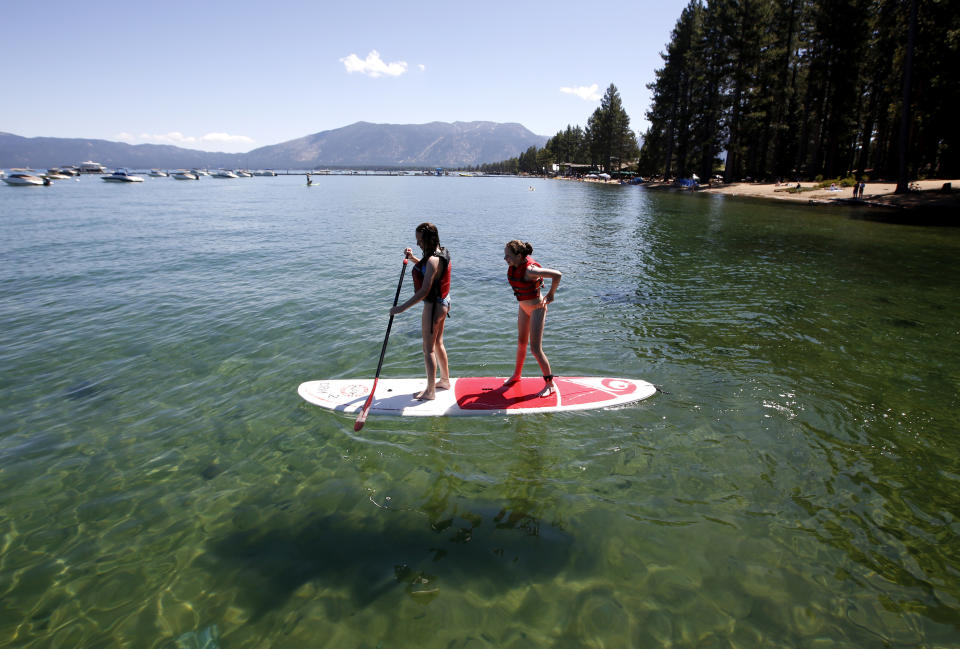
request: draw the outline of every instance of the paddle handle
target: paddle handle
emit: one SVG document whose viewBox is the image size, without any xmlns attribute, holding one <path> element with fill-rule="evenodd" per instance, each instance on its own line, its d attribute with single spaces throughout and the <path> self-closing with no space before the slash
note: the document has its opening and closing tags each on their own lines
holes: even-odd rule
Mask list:
<svg viewBox="0 0 960 649">
<path fill-rule="evenodd" d="M 364 425 L 374 398 L 376 388 L 381 370 L 394 317 L 391 313 L 388 323 L 373 384 L 369 395 L 362 409 L 355 422 L 354 430 L 359 431 Z M 397 305 L 408 261 L 405 256 L 393 304 L 395 308 Z"/>
</svg>

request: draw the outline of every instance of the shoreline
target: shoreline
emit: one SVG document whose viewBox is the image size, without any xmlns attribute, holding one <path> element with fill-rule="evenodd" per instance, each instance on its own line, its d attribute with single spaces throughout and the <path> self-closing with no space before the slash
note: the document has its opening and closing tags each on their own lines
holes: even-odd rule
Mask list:
<svg viewBox="0 0 960 649">
<path fill-rule="evenodd" d="M 815 182 L 800 182 L 801 191 L 796 193 L 792 191 L 798 183 L 754 183 L 742 182 L 723 184 L 703 185 L 696 189 L 684 189 L 667 182 L 646 182 L 638 186 L 654 190 L 666 190 L 699 194 L 714 194 L 772 201 L 781 201 L 797 204 L 875 208 L 894 208 L 898 210 L 960 210 L 960 179 L 936 179 L 911 182 L 911 186 L 919 188 L 906 194 L 895 194 L 896 183 L 886 182 L 867 182 L 862 199 L 853 199 L 853 187 L 842 187 L 836 190 L 817 188 Z M 583 181 L 620 185 L 618 181 L 583 179 Z M 951 191 L 942 191 L 945 183 L 950 183 Z"/>
</svg>

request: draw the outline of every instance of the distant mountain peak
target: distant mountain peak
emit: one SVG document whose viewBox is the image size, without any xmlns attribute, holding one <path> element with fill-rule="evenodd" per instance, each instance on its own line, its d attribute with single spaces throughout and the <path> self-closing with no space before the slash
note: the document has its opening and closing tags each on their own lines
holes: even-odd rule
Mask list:
<svg viewBox="0 0 960 649">
<path fill-rule="evenodd" d="M 466 122 L 432 122 L 421 124 L 387 124 L 359 121 L 347 126 L 317 133 L 286 142 L 256 149 L 247 155 L 269 162 L 265 166 L 283 167 L 282 160 L 295 160 L 298 165 L 312 167 L 335 166 L 429 166 L 463 167 L 498 161 L 517 156 L 532 145 L 542 146 L 548 141 L 546 137 L 536 135 L 518 123 L 506 124 L 482 121 Z"/>
<path fill-rule="evenodd" d="M 167 145 L 134 145 L 97 139 L 29 137 L 0 132 L 0 167 L 45 167 L 74 164 L 91 159 L 110 167 L 159 168 L 201 167 L 210 168 L 293 168 L 394 166 L 463 167 L 496 162 L 517 156 L 532 146 L 543 146 L 548 138 L 533 133 L 518 123 L 498 123 L 486 121 L 458 122 L 432 122 L 421 124 L 387 124 L 359 121 L 352 124 L 239 154 L 206 152 Z"/>
</svg>

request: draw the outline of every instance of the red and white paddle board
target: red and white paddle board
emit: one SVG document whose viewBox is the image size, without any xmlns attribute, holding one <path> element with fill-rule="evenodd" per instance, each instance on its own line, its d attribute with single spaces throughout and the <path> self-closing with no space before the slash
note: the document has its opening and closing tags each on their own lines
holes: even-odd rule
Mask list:
<svg viewBox="0 0 960 649">
<path fill-rule="evenodd" d="M 544 386 L 543 378 L 524 378 L 509 386 L 504 386 L 505 378 L 491 377 L 454 378 L 450 390 L 437 390 L 435 400 L 418 402 L 413 396 L 424 389 L 427 379 L 379 379 L 370 410 L 371 414 L 402 416 L 462 416 L 546 413 L 611 407 L 645 399 L 656 393 L 656 387 L 646 381 L 622 378 L 557 376 L 553 381 L 557 389 L 550 396 L 537 396 Z M 361 410 L 373 384 L 373 379 L 313 380 L 299 385 L 298 392 L 302 398 L 311 403 L 335 411 L 354 414 Z"/>
</svg>

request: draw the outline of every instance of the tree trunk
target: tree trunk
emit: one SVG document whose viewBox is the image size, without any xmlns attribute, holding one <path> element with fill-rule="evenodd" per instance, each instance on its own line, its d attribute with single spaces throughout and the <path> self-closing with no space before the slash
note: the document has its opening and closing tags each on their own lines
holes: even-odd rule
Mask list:
<svg viewBox="0 0 960 649">
<path fill-rule="evenodd" d="M 915 42 L 918 7 L 918 0 L 911 0 L 907 47 L 904 64 L 903 91 L 898 157 L 898 181 L 895 193 L 900 194 L 908 192 L 909 188 L 907 167 L 910 117 L 910 105 L 912 62 Z"/>
</svg>

